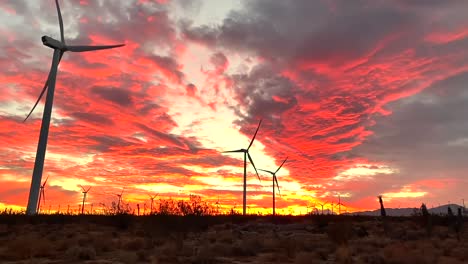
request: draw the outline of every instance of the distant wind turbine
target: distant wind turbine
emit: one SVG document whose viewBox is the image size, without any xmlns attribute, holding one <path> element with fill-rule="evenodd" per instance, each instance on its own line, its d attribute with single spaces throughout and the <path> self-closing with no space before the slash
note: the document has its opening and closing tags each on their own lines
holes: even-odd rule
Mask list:
<svg viewBox="0 0 468 264">
<path fill-rule="evenodd" d="M 345 206 L 342 202 L 341 204 L 341 199 L 339 194 L 338 197 L 338 203 L 337 204 L 339 212 L 339 215 L 341 215 L 341 207 L 342 205 Z"/>
<path fill-rule="evenodd" d="M 49 176 L 48 175 L 46 179 L 40 187 L 39 199 L 38 201 L 37 208 L 37 212 L 41 211 L 40 210 L 40 205 L 41 207 L 40 202 L 42 197 L 44 205 L 45 203 L 45 186 L 47 182 Z"/>
<path fill-rule="evenodd" d="M 275 216 L 275 182 L 278 190 L 278 192 L 281 196 L 280 191 L 280 190 L 278 182 L 276 175 L 276 174 L 281 168 L 284 164 L 288 158 L 287 156 L 286 158 L 282 163 L 277 169 L 275 172 L 270 171 L 268 170 L 258 169 L 260 170 L 271 174 L 272 176 L 273 195 L 273 216 Z"/>
<path fill-rule="evenodd" d="M 83 186 L 79 185 L 81 187 L 83 195 L 82 205 L 81 210 L 81 214 L 84 214 L 84 207 L 87 194 L 91 188 L 91 186 L 86 189 Z"/>
<path fill-rule="evenodd" d="M 249 150 L 253 143 L 258 132 L 260 126 L 262 122 L 262 120 L 260 120 L 258 126 L 252 139 L 247 149 L 242 149 L 230 151 L 225 151 L 221 153 L 236 153 L 241 152 L 239 153 L 244 153 L 244 171 L 243 192 L 243 215 L 246 215 L 246 196 L 247 176 L 247 157 L 250 161 L 250 162 L 254 168 L 258 178 L 261 182 L 260 176 L 259 178 L 258 172 L 252 159 L 249 153 Z"/>
<path fill-rule="evenodd" d="M 318 203 L 321 207 L 321 213 L 323 216 L 323 209 L 326 204 L 328 204 L 328 202 L 324 202 L 326 203 L 321 204 L 323 203 Z"/>
<path fill-rule="evenodd" d="M 122 199 L 122 197 L 124 190 L 123 188 L 122 191 L 120 194 L 116 194 L 118 198 L 117 209 L 118 214 L 119 214 L 121 213 L 120 206 Z"/>
<path fill-rule="evenodd" d="M 158 195 L 159 194 L 153 195 L 148 194 L 148 195 L 150 198 L 151 203 L 150 206 L 150 215 L 153 214 L 153 204 L 154 200 Z"/>
<path fill-rule="evenodd" d="M 216 213 L 218 216 L 219 212 L 219 196 L 218 194 L 218 198 L 216 202 L 215 201 L 216 207 Z"/>
<path fill-rule="evenodd" d="M 58 68 L 60 62 L 64 53 L 68 51 L 73 52 L 83 52 L 101 50 L 115 48 L 124 46 L 125 44 L 101 46 L 76 46 L 66 45 L 64 35 L 64 31 L 63 22 L 58 0 L 55 0 L 58 15 L 60 30 L 60 41 L 48 36 L 43 36 L 42 41 L 44 45 L 53 49 L 54 50 L 51 68 L 48 77 L 42 90 L 35 104 L 23 122 L 25 122 L 33 112 L 47 89 L 47 92 L 39 139 L 33 172 L 27 208 L 26 213 L 30 215 L 37 213 L 37 208 L 40 185 L 43 170 L 48 137 L 51 116 L 53 103 L 54 93 Z"/>
</svg>

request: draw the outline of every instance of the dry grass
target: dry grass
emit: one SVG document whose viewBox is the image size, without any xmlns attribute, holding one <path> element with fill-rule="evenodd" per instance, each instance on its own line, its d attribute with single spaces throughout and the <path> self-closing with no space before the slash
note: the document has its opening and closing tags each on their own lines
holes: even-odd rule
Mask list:
<svg viewBox="0 0 468 264">
<path fill-rule="evenodd" d="M 124 217 L 117 219 L 117 223 L 109 223 L 110 219 L 87 221 L 82 220 L 62 223 L 30 223 L 26 221 L 0 226 L 0 260 L 12 263 L 148 263 L 192 263 L 199 264 L 222 263 L 293 263 L 297 264 L 316 263 L 373 263 L 377 264 L 402 263 L 468 263 L 468 235 L 466 231 L 461 233 L 461 241 L 457 240 L 456 234 L 444 225 L 435 225 L 431 237 L 427 236 L 424 227 L 408 218 L 389 222 L 390 227 L 387 233 L 383 232 L 381 223 L 370 218 L 359 220 L 340 218 L 315 220 L 311 219 L 290 218 L 272 221 L 267 218 L 234 220 L 230 218 L 213 221 L 213 225 L 201 228 L 204 224 L 199 221 L 196 228 L 192 228 L 182 219 L 177 220 L 179 224 L 186 224 L 184 228 L 179 227 L 168 219 L 158 220 L 151 226 L 149 219 L 139 222 Z"/>
</svg>

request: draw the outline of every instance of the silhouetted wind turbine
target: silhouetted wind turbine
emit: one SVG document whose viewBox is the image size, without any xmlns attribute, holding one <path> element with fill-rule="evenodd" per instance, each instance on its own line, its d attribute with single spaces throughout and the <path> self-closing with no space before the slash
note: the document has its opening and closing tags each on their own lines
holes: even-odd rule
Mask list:
<svg viewBox="0 0 468 264">
<path fill-rule="evenodd" d="M 275 182 L 278 190 L 279 195 L 280 194 L 280 190 L 278 182 L 276 175 L 276 174 L 281 168 L 284 164 L 288 158 L 287 156 L 286 158 L 282 163 L 277 169 L 275 172 L 270 171 L 268 170 L 258 169 L 260 170 L 271 174 L 272 176 L 273 195 L 273 216 L 275 216 Z"/>
<path fill-rule="evenodd" d="M 76 46 L 66 45 L 64 35 L 64 31 L 63 22 L 58 0 L 55 0 L 59 21 L 61 40 L 57 40 L 48 36 L 43 36 L 42 41 L 44 45 L 53 49 L 54 50 L 51 68 L 48 77 L 42 90 L 35 104 L 23 122 L 27 120 L 34 110 L 47 89 L 47 92 L 40 133 L 31 184 L 26 213 L 31 215 L 37 213 L 37 208 L 40 185 L 43 170 L 48 137 L 51 116 L 53 103 L 54 93 L 58 68 L 60 62 L 64 53 L 68 51 L 73 52 L 84 52 L 108 49 L 125 46 L 123 45 L 125 44 L 100 46 Z"/>
<path fill-rule="evenodd" d="M 216 213 L 218 216 L 219 212 L 219 196 L 218 194 L 218 198 L 216 202 L 215 202 L 217 210 Z"/>
<path fill-rule="evenodd" d="M 37 212 L 41 211 L 40 210 L 40 203 L 42 197 L 43 200 L 44 205 L 45 203 L 45 191 L 44 189 L 47 182 L 49 176 L 47 176 L 46 180 L 44 182 L 40 187 L 39 199 L 37 205 Z"/>
<path fill-rule="evenodd" d="M 148 197 L 149 195 L 151 201 L 150 208 L 150 214 L 153 214 L 153 204 L 154 200 L 158 195 L 159 194 L 153 195 L 148 194 Z"/>
<path fill-rule="evenodd" d="M 91 188 L 91 186 L 86 189 L 83 186 L 79 185 L 82 188 L 83 198 L 81 210 L 81 214 L 84 214 L 84 207 L 87 194 Z"/>
<path fill-rule="evenodd" d="M 120 204 L 122 200 L 122 197 L 124 190 L 123 188 L 122 191 L 120 194 L 115 194 L 118 196 L 118 200 L 117 209 L 118 213 L 122 213 L 120 211 Z"/>
<path fill-rule="evenodd" d="M 338 201 L 337 205 L 339 210 L 339 215 L 341 215 L 341 205 L 345 206 L 345 205 L 341 203 L 341 199 L 339 194 L 338 196 Z"/>
<path fill-rule="evenodd" d="M 321 204 L 323 203 L 318 203 L 321 207 L 321 209 L 322 213 L 321 213 L 323 216 L 323 207 L 329 202 L 324 202 L 326 203 Z"/>
<path fill-rule="evenodd" d="M 258 172 L 252 159 L 249 153 L 249 150 L 253 143 L 258 132 L 260 126 L 262 122 L 262 120 L 260 120 L 258 126 L 252 139 L 247 149 L 242 149 L 230 151 L 225 151 L 221 153 L 236 153 L 241 152 L 239 153 L 244 153 L 244 172 L 243 193 L 243 215 L 246 215 L 246 193 L 247 179 L 246 181 L 247 173 L 247 158 L 249 159 L 256 172 L 258 178 L 261 182 L 260 176 L 259 178 Z"/>
</svg>

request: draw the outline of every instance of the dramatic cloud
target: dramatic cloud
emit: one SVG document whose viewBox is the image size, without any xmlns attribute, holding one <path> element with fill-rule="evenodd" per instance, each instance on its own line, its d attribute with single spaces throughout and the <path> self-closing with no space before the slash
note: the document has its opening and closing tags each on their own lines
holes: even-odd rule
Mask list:
<svg viewBox="0 0 468 264">
<path fill-rule="evenodd" d="M 388 198 L 388 206 L 419 206 L 422 201 L 435 204 L 461 200 L 466 182 L 463 177 L 468 171 L 462 160 L 466 152 L 468 128 L 463 119 L 466 114 L 464 84 L 468 81 L 468 22 L 464 10 L 468 9 L 467 1 L 349 1 L 345 0 L 319 1 L 298 0 L 293 2 L 261 0 L 228 1 L 221 6 L 215 1 L 105 1 L 88 0 L 76 2 L 61 1 L 67 44 L 102 44 L 125 43 L 123 48 L 98 52 L 65 54 L 60 64 L 44 173 L 50 175 L 53 206 L 69 204 L 76 207 L 81 196 L 78 184 L 94 186 L 88 201 L 110 204 L 124 186 L 127 202 L 144 203 L 148 193 L 159 193 L 163 197 L 186 197 L 188 193 L 195 193 L 210 201 L 221 200 L 225 209 L 241 205 L 242 155 L 222 155 L 220 151 L 247 147 L 260 118 L 263 122 L 251 151 L 257 167 L 272 170 L 288 155 L 288 161 L 278 176 L 283 195 L 277 205 L 286 211 L 305 212 L 311 203 L 336 200 L 339 193 L 350 210 L 374 208 L 378 206 L 375 196 L 381 194 Z M 39 40 L 42 35 L 60 38 L 54 1 L 7 1 L 0 5 L 0 32 L 5 37 L 0 43 L 0 80 L 3 86 L 0 102 L 1 152 L 0 181 L 10 183 L 0 186 L 0 205 L 25 206 L 42 115 L 42 103 L 26 123 L 22 121 L 34 103 L 46 79 L 52 54 Z M 270 208 L 270 181 L 258 182 L 249 164 L 249 205 L 253 208 Z"/>
</svg>

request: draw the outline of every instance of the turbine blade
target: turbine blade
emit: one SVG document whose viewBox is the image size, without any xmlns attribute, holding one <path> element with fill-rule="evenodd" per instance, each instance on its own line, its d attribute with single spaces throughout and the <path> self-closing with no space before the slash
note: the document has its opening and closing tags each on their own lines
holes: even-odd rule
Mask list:
<svg viewBox="0 0 468 264">
<path fill-rule="evenodd" d="M 86 193 L 90 191 L 89 190 L 93 187 L 91 185 L 86 191 Z"/>
<path fill-rule="evenodd" d="M 58 15 L 60 30 L 61 37 L 61 41 L 64 45 L 65 44 L 64 33 L 63 21 L 61 12 L 60 7 L 58 1 L 59 0 L 54 1 L 56 2 L 56 6 Z"/>
<path fill-rule="evenodd" d="M 276 176 L 273 176 L 276 183 L 277 189 L 278 189 L 278 193 L 281 195 L 279 186 L 278 181 Z"/>
<path fill-rule="evenodd" d="M 85 52 L 92 51 L 110 49 L 125 46 L 125 44 L 119 44 L 117 45 L 112 45 L 94 46 L 66 46 L 66 50 L 73 52 Z"/>
<path fill-rule="evenodd" d="M 239 150 L 225 151 L 221 152 L 224 153 L 241 153 L 246 152 L 244 150 L 240 149 Z"/>
<path fill-rule="evenodd" d="M 43 202 L 45 205 L 45 193 L 44 189 L 42 189 L 42 194 Z"/>
<path fill-rule="evenodd" d="M 259 122 L 259 124 L 253 137 L 247 149 L 248 150 L 252 145 L 258 132 L 260 126 L 262 122 L 262 118 Z"/>
<path fill-rule="evenodd" d="M 249 159 L 255 170 L 258 178 L 261 183 L 261 180 L 259 176 L 258 172 L 253 161 L 253 160 L 248 152 L 247 153 L 248 159 Z"/>
<path fill-rule="evenodd" d="M 26 118 L 23 121 L 23 123 L 27 121 L 27 120 L 33 112 L 37 106 L 44 94 L 48 87 L 49 81 L 49 76 L 45 83 L 40 95 L 39 96 L 33 107 L 30 111 Z M 61 51 L 59 59 L 59 64 L 63 55 L 63 51 L 62 53 Z M 53 66 L 53 62 L 52 64 L 51 68 Z M 50 76 L 50 73 L 49 74 Z"/>
<path fill-rule="evenodd" d="M 45 186 L 49 177 L 48 175 L 47 177 L 43 184 L 43 188 Z"/>
<path fill-rule="evenodd" d="M 278 168 L 275 172 L 275 174 L 279 171 L 284 164 L 288 158 L 287 156 L 286 158 L 283 162 Z"/>
<path fill-rule="evenodd" d="M 273 175 L 274 173 L 268 170 L 259 169 L 257 170 L 263 171 L 269 173 Z"/>
</svg>

